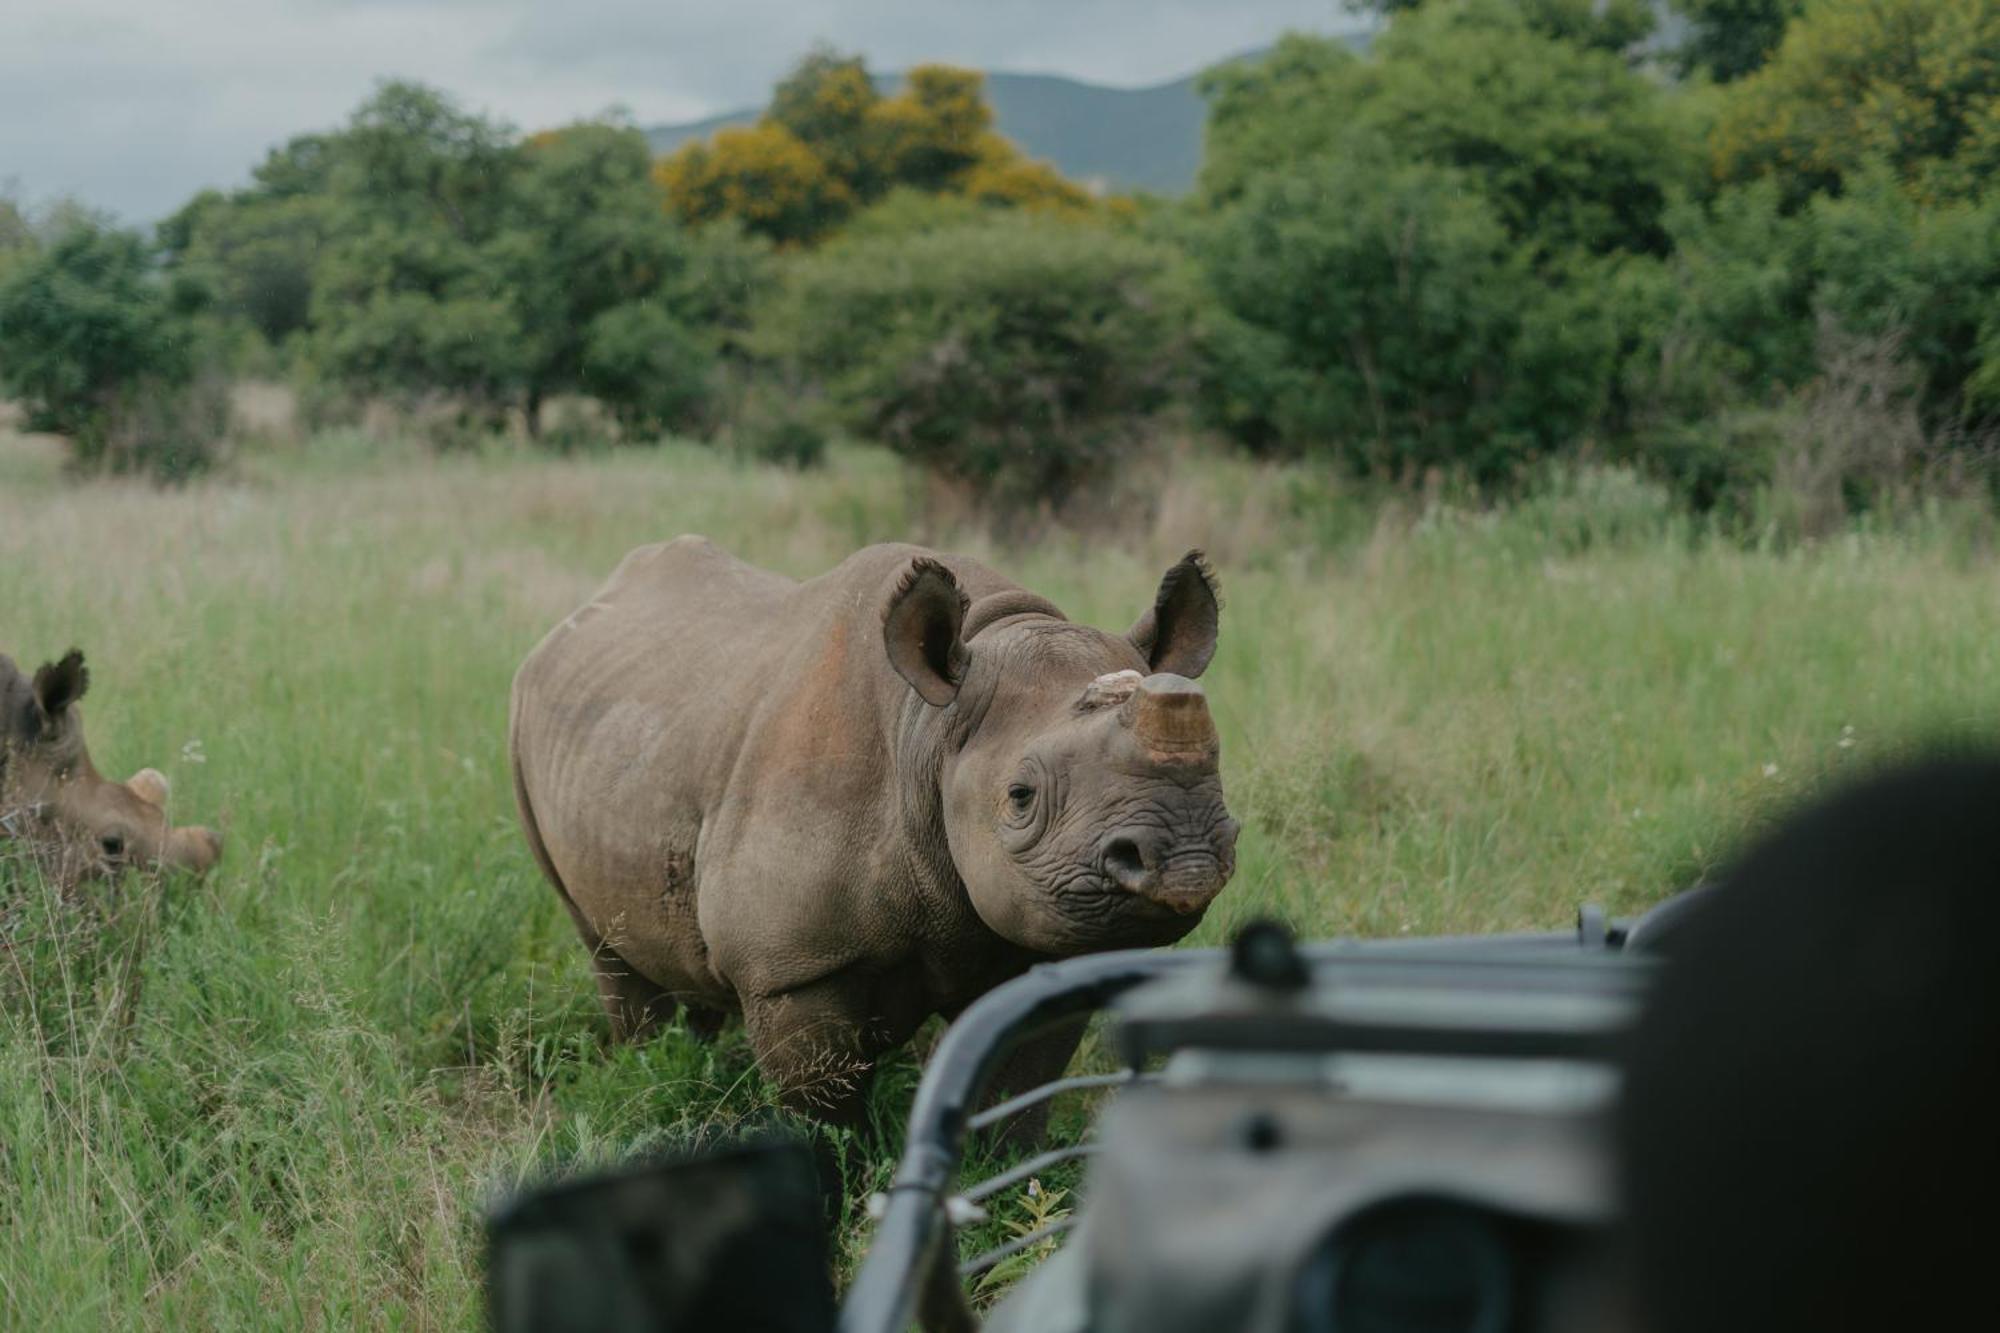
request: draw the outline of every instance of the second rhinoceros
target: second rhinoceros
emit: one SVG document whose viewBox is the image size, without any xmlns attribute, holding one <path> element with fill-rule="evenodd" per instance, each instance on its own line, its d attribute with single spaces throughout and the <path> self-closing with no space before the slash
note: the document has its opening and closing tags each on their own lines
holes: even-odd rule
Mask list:
<svg viewBox="0 0 2000 1333">
<path fill-rule="evenodd" d="M 1232 873 L 1238 827 L 1223 805 L 1217 734 L 1197 678 L 1213 657 L 1220 618 L 1216 578 L 1198 551 L 1167 571 L 1153 605 L 1122 635 L 1070 622 L 1054 605 L 974 561 L 903 544 L 867 547 L 821 577 L 801 582 L 750 566 L 696 536 L 632 551 L 596 596 L 558 625 L 528 657 L 514 681 L 510 729 L 515 790 L 528 844 L 589 947 L 602 998 L 618 1037 L 646 1037 L 682 1004 L 697 1035 L 740 1012 L 760 1066 L 792 1104 L 838 1122 L 856 1118 L 871 1065 L 934 1014 L 953 1015 L 986 990 L 1045 958 L 1174 941 L 1192 929 Z M 1017 1057 L 1012 1081 L 1053 1076 L 1074 1047 L 1072 1032 Z"/>
</svg>

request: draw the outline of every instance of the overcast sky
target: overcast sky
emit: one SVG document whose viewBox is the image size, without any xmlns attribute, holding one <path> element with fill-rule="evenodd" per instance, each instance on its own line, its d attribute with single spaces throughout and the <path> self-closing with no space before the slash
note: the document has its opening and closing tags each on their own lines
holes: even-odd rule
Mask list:
<svg viewBox="0 0 2000 1333">
<path fill-rule="evenodd" d="M 1337 0 L 522 0 L 5 0 L 0 21 L 0 187 L 35 203 L 68 193 L 135 222 L 162 217 L 203 186 L 238 185 L 265 150 L 295 133 L 337 125 L 382 77 L 415 78 L 446 89 L 468 106 L 531 129 L 624 106 L 642 125 L 683 120 L 761 102 L 774 78 L 817 39 L 862 53 L 881 71 L 931 59 L 1137 86 L 1173 78 L 1230 54 L 1264 45 L 1289 28 L 1332 30 L 1354 26 Z"/>
</svg>

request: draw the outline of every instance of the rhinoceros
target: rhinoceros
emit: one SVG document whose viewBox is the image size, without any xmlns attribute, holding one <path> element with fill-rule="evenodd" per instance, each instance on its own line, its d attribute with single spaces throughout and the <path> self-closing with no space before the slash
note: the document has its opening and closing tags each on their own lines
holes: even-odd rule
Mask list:
<svg viewBox="0 0 2000 1333">
<path fill-rule="evenodd" d="M 0 854 L 11 844 L 23 848 L 67 887 L 128 868 L 176 868 L 204 874 L 220 859 L 221 837 L 205 827 L 171 827 L 167 815 L 168 784 L 163 775 L 149 767 L 122 784 L 100 776 L 87 751 L 79 702 L 88 690 L 90 675 L 81 653 L 73 649 L 59 661 L 41 666 L 30 681 L 6 655 L 0 655 Z"/>
<path fill-rule="evenodd" d="M 1050 602 L 972 560 L 899 543 L 865 548 L 822 576 L 801 582 L 745 564 L 699 536 L 633 550 L 594 597 L 554 628 L 526 659 L 513 683 L 510 746 L 518 810 L 532 854 L 568 909 L 588 950 L 615 1038 L 646 1038 L 681 1006 L 697 1038 L 739 1013 L 760 1067 L 790 1105 L 838 1123 L 859 1117 L 870 1068 L 935 1014 L 948 1016 L 1040 959 L 1174 942 L 1193 928 L 1232 874 L 1238 826 L 1224 806 L 1216 728 L 1197 683 L 1215 650 L 1220 606 L 1216 577 L 1198 550 L 1167 571 L 1152 606 L 1122 635 L 1071 622 Z M 1073 1030 L 1025 1051 L 1005 1077 L 1016 1083 L 1055 1075 L 1075 1047 Z"/>
</svg>

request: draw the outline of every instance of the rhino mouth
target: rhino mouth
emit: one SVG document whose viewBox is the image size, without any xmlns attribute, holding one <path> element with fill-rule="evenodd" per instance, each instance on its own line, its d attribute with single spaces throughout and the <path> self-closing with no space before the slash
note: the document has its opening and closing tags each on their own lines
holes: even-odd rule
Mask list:
<svg viewBox="0 0 2000 1333">
<path fill-rule="evenodd" d="M 1063 932 L 1077 937 L 1088 947 L 1142 947 L 1175 942 L 1199 924 L 1207 908 L 1227 882 L 1229 867 L 1216 856 L 1196 853 L 1177 858 L 1169 865 L 1140 877 L 1117 857 L 1076 877 L 1050 904 Z M 1131 887 L 1135 879 L 1145 884 L 1144 893 Z"/>
</svg>

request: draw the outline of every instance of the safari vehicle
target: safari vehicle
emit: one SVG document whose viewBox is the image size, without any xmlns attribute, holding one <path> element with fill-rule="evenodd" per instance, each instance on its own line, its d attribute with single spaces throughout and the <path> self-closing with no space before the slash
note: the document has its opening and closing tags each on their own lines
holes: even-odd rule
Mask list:
<svg viewBox="0 0 2000 1333">
<path fill-rule="evenodd" d="M 1613 1215 L 1608 1115 L 1617 1088 L 1610 1049 L 1634 1016 L 1654 965 L 1647 955 L 1702 889 L 1627 923 L 1584 908 L 1574 931 L 1299 945 L 1275 923 L 1253 923 L 1227 949 L 1114 952 L 1045 965 L 983 997 L 947 1031 L 921 1079 L 894 1182 L 870 1204 L 878 1225 L 858 1274 L 836 1307 L 810 1154 L 776 1143 L 554 1188 L 511 1203 L 491 1220 L 490 1306 L 497 1329 L 751 1329 L 893 1333 L 912 1327 L 1009 1333 L 1379 1330 L 1383 1333 L 1475 1333 L 1605 1328 L 1613 1295 L 1601 1239 Z M 1107 1009 L 1121 1072 L 1066 1077 L 979 1111 L 986 1083 L 1011 1045 L 1051 1025 Z M 1112 1089 L 1091 1135 L 978 1181 L 959 1178 L 969 1136 L 994 1130 L 1025 1109 L 1076 1089 Z M 959 1262 L 955 1233 L 1053 1166 L 1087 1158 L 1081 1206 L 1048 1226 Z M 962 1284 L 1066 1231 L 1066 1245 L 1026 1274 L 980 1322 Z"/>
</svg>

